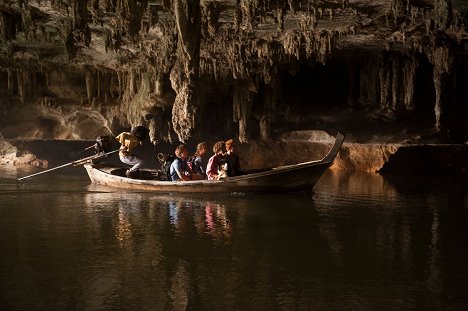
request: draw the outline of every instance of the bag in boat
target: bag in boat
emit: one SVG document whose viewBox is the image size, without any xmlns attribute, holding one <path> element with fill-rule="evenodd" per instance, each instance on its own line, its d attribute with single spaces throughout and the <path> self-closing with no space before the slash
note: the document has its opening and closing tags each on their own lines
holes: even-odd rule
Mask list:
<svg viewBox="0 0 468 311">
<path fill-rule="evenodd" d="M 169 181 L 171 180 L 170 175 L 170 167 L 173 161 L 175 160 L 176 156 L 174 155 L 162 153 L 158 153 L 157 157 L 161 165 L 161 180 L 165 180 Z"/>
</svg>

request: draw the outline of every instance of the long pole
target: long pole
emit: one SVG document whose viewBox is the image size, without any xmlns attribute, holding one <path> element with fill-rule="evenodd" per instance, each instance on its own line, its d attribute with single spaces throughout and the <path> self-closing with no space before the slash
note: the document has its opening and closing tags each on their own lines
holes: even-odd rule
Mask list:
<svg viewBox="0 0 468 311">
<path fill-rule="evenodd" d="M 79 165 L 85 164 L 86 162 L 108 156 L 109 155 L 117 152 L 120 150 L 116 150 L 105 153 L 98 154 L 81 159 L 61 165 L 47 170 L 36 173 L 26 176 L 17 179 L 18 181 L 35 176 L 42 174 L 62 168 L 72 165 L 76 166 Z"/>
</svg>

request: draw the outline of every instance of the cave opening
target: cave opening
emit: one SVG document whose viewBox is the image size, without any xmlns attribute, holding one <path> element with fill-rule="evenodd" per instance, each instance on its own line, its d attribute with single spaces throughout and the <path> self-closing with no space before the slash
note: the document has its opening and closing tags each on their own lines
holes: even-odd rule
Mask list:
<svg viewBox="0 0 468 311">
<path fill-rule="evenodd" d="M 361 52 L 348 55 L 339 55 L 325 64 L 304 64 L 296 70 L 281 71 L 281 94 L 278 105 L 281 117 L 275 125 L 275 129 L 278 133 L 284 129 L 293 130 L 309 130 L 313 129 L 335 131 L 338 126 L 362 135 L 361 140 L 371 139 L 364 134 L 371 128 L 383 135 L 397 139 L 404 139 L 404 135 L 415 136 L 424 131 L 433 129 L 436 122 L 435 105 L 434 67 L 425 55 L 418 53 L 410 57 L 396 52 L 384 54 L 384 62 L 378 54 L 369 51 Z M 451 132 L 460 132 L 451 124 L 463 124 L 459 119 L 460 115 L 465 115 L 466 107 L 467 89 L 459 86 L 467 84 L 468 74 L 464 66 L 458 66 L 456 73 L 444 77 L 445 84 L 442 95 L 444 124 Z M 408 81 L 407 66 L 414 60 L 417 64 L 412 78 L 414 83 L 412 92 Z M 408 103 L 404 102 L 409 95 L 410 99 Z M 386 92 L 382 90 L 383 86 L 387 88 Z M 382 69 L 384 74 L 382 79 Z"/>
<path fill-rule="evenodd" d="M 414 101 L 413 99 L 415 113 L 430 119 L 431 122 L 434 123 L 434 117 L 433 113 L 434 111 L 435 91 L 433 77 L 433 73 L 434 67 L 429 61 L 426 57 L 419 57 L 419 65 L 416 71 L 415 78 Z"/>
<path fill-rule="evenodd" d="M 333 121 L 338 110 L 347 106 L 349 94 L 349 70 L 340 60 L 330 60 L 327 64 L 315 63 L 304 64 L 296 68 L 289 68 L 289 70 L 284 70 L 280 73 L 281 85 L 281 91 L 279 95 L 278 111 L 281 111 L 279 124 L 274 127 L 278 132 L 286 129 L 290 131 L 299 130 L 326 130 L 335 131 L 336 125 Z"/>
<path fill-rule="evenodd" d="M 346 104 L 349 91 L 348 76 L 348 71 L 346 67 L 335 61 L 331 61 L 325 65 L 316 63 L 301 66 L 297 73 L 293 72 L 283 72 L 282 76 L 283 86 L 283 91 L 282 104 L 295 110 L 299 113 L 327 111 L 336 106 L 342 106 Z"/>
<path fill-rule="evenodd" d="M 466 87 L 468 84 L 468 68 L 466 65 L 468 62 L 468 55 L 461 55 L 457 62 L 455 62 L 454 72 L 449 77 L 449 83 L 446 90 L 447 99 L 446 97 L 447 104 L 445 108 L 445 121 L 447 125 L 446 127 L 449 136 L 453 141 L 462 142 L 466 139 L 466 116 L 468 113 L 468 88 Z"/>
<path fill-rule="evenodd" d="M 228 87 L 211 80 L 209 81 L 204 81 L 206 85 L 212 85 L 213 87 L 203 89 L 203 93 L 204 103 L 200 111 L 201 115 L 198 134 L 200 135 L 202 139 L 223 140 L 231 133 L 237 133 L 237 123 L 234 122 L 233 111 L 233 87 Z"/>
</svg>

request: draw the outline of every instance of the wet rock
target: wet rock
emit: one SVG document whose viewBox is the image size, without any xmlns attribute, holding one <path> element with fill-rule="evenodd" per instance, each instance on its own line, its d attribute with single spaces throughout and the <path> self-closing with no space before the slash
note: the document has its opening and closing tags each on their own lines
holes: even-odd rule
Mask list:
<svg viewBox="0 0 468 311">
<path fill-rule="evenodd" d="M 280 140 L 283 134 L 295 131 L 323 130 L 329 133 L 341 128 L 357 142 L 399 143 L 434 130 L 454 143 L 466 141 L 468 132 L 465 121 L 467 91 L 462 86 L 468 83 L 467 54 L 468 49 L 467 10 L 455 1 L 367 1 L 270 1 L 221 0 L 217 1 L 91 1 L 75 0 L 68 4 L 58 1 L 22 1 L 6 0 L 0 6 L 0 80 L 2 100 L 0 104 L 0 131 L 9 138 L 92 139 L 98 134 L 114 133 L 141 124 L 148 125 L 153 143 L 236 136 L 240 142 Z"/>
</svg>

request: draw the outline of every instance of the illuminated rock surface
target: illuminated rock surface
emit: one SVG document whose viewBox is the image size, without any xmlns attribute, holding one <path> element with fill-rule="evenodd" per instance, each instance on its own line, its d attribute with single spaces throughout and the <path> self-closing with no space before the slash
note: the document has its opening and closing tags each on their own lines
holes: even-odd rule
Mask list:
<svg viewBox="0 0 468 311">
<path fill-rule="evenodd" d="M 293 132 L 321 130 L 333 136 L 339 129 L 347 134 L 347 142 L 369 144 L 463 143 L 468 140 L 468 127 L 465 120 L 468 112 L 468 9 L 462 1 L 396 0 L 380 1 L 358 0 L 312 1 L 234 0 L 216 1 L 200 0 L 188 1 L 68 0 L 5 1 L 0 4 L 0 132 L 6 139 L 93 139 L 99 135 L 118 132 L 131 126 L 143 124 L 149 126 L 152 143 L 236 138 L 241 142 L 262 142 L 277 141 Z"/>
</svg>

